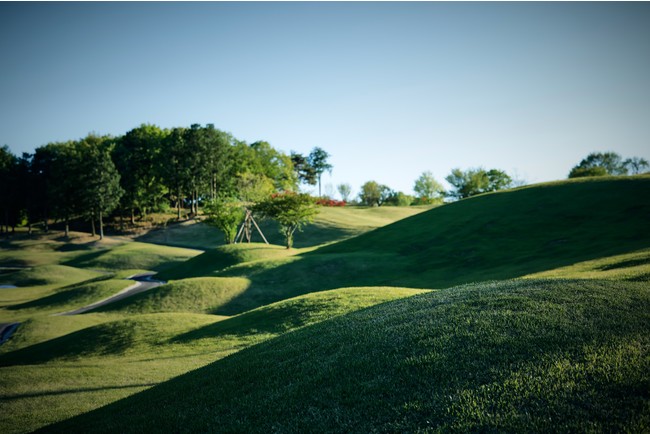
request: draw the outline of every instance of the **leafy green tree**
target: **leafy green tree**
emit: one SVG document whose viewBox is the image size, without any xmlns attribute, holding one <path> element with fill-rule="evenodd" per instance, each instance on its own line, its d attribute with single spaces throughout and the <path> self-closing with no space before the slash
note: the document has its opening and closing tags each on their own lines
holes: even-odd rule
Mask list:
<svg viewBox="0 0 650 434">
<path fill-rule="evenodd" d="M 298 180 L 312 186 L 318 184 L 317 175 L 314 169 L 310 164 L 307 157 L 299 153 L 291 151 L 290 157 Z"/>
<path fill-rule="evenodd" d="M 103 217 L 111 213 L 118 206 L 123 190 L 120 184 L 120 176 L 111 158 L 113 144 L 109 138 L 90 135 L 76 144 L 78 148 L 78 153 L 81 157 L 79 177 L 78 181 L 81 185 L 81 203 L 85 214 L 90 216 L 94 224 L 94 215 L 98 217 L 100 239 L 104 239 L 104 230 Z"/>
<path fill-rule="evenodd" d="M 69 224 L 72 217 L 82 212 L 82 204 L 80 200 L 84 186 L 81 180 L 83 157 L 80 153 L 80 148 L 75 142 L 69 141 L 67 142 L 51 143 L 37 149 L 35 157 L 39 158 L 39 169 L 43 170 L 42 178 L 45 188 L 45 194 L 47 198 L 47 207 L 53 217 L 64 221 L 65 237 L 69 237 Z"/>
<path fill-rule="evenodd" d="M 512 186 L 513 182 L 512 178 L 504 171 L 496 169 L 490 169 L 487 173 L 488 181 L 488 185 L 484 192 L 496 191 L 509 188 Z"/>
<path fill-rule="evenodd" d="M 157 207 L 167 191 L 162 179 L 162 175 L 159 166 L 165 163 L 162 151 L 162 143 L 167 133 L 154 125 L 143 124 L 131 130 L 117 140 L 113 153 L 114 162 L 120 174 L 120 183 L 124 193 L 121 199 L 121 204 L 124 209 L 130 210 L 131 223 L 134 224 L 136 209 L 144 217 L 150 209 Z"/>
<path fill-rule="evenodd" d="M 503 189 L 511 187 L 513 182 L 510 176 L 505 172 L 500 170 L 494 169 L 487 171 L 482 168 L 474 168 L 463 171 L 458 168 L 454 168 L 446 178 L 447 182 L 453 186 L 453 190 L 448 193 L 449 196 L 459 199 L 465 198 L 479 194 Z"/>
<path fill-rule="evenodd" d="M 415 200 L 415 198 L 400 191 L 401 192 L 393 192 L 389 195 L 385 201 L 385 205 L 398 206 L 402 207 L 406 206 L 410 206 Z"/>
<path fill-rule="evenodd" d="M 321 190 L 321 179 L 322 173 L 326 171 L 331 172 L 333 166 L 327 161 L 330 156 L 328 153 L 321 148 L 315 147 L 311 152 L 307 158 L 309 164 L 313 170 L 316 175 L 318 181 L 319 191 L 319 197 L 322 195 Z"/>
<path fill-rule="evenodd" d="M 298 177 L 294 170 L 294 166 L 292 162 L 291 157 L 273 148 L 268 142 L 261 141 L 250 144 L 250 148 L 254 150 L 254 154 L 253 171 L 264 175 L 272 180 L 277 191 L 289 191 L 295 189 L 298 184 Z"/>
<path fill-rule="evenodd" d="M 384 185 L 379 184 L 375 181 L 367 181 L 361 188 L 360 199 L 363 204 L 369 206 L 381 206 L 394 192 L 388 187 Z"/>
<path fill-rule="evenodd" d="M 302 194 L 291 192 L 275 193 L 265 200 L 256 204 L 252 207 L 252 211 L 259 214 L 264 217 L 270 218 L 278 222 L 281 232 L 285 238 L 287 249 L 291 248 L 293 244 L 293 238 L 295 231 L 300 229 L 307 224 L 313 221 L 318 212 L 313 198 L 306 194 Z"/>
<path fill-rule="evenodd" d="M 173 128 L 163 140 L 162 145 L 162 155 L 165 162 L 160 167 L 163 182 L 171 193 L 173 198 L 176 203 L 177 215 L 177 219 L 181 219 L 181 208 L 183 207 L 189 175 L 189 171 L 187 161 L 187 156 L 188 152 L 185 141 L 185 128 Z"/>
<path fill-rule="evenodd" d="M 337 186 L 337 188 L 342 200 L 345 202 L 348 202 L 352 191 L 352 187 L 347 183 L 342 183 Z"/>
<path fill-rule="evenodd" d="M 223 233 L 227 244 L 232 244 L 235 240 L 238 227 L 243 221 L 245 214 L 242 204 L 238 199 L 219 196 L 210 201 L 203 207 L 203 211 L 207 218 L 205 222 L 220 229 Z"/>
<path fill-rule="evenodd" d="M 435 179 L 430 171 L 426 171 L 421 174 L 419 178 L 415 181 L 414 190 L 419 200 L 419 203 L 441 203 L 445 194 L 444 187 Z"/>
<path fill-rule="evenodd" d="M 251 203 L 260 202 L 272 194 L 275 190 L 273 181 L 265 175 L 251 172 L 246 172 L 239 175 L 236 182 L 236 195 L 242 202 Z"/>
<path fill-rule="evenodd" d="M 618 175 L 626 175 L 628 170 L 620 155 L 614 152 L 607 152 L 603 153 L 591 153 L 576 166 L 572 168 L 568 177 L 573 178 L 589 176 Z"/>
<path fill-rule="evenodd" d="M 625 160 L 623 164 L 628 170 L 633 175 L 642 173 L 644 169 L 649 169 L 650 165 L 648 161 L 642 158 L 637 157 L 633 157 Z"/>
</svg>

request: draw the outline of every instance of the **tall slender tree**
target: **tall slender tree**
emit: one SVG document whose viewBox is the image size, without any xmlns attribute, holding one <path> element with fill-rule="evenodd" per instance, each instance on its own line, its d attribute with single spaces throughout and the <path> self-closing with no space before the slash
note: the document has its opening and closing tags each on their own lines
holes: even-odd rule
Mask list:
<svg viewBox="0 0 650 434">
<path fill-rule="evenodd" d="M 330 156 L 328 153 L 321 148 L 315 147 L 311 152 L 308 157 L 308 163 L 312 168 L 315 173 L 318 180 L 319 192 L 319 197 L 322 195 L 321 190 L 321 178 L 322 174 L 326 171 L 331 172 L 333 166 L 327 161 Z"/>
</svg>

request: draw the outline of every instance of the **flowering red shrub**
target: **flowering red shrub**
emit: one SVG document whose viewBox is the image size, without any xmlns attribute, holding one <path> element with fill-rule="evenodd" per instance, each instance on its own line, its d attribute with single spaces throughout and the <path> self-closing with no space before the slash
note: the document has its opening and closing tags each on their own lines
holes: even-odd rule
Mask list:
<svg viewBox="0 0 650 434">
<path fill-rule="evenodd" d="M 321 198 L 316 200 L 316 204 L 321 206 L 334 207 L 342 207 L 346 205 L 346 201 L 342 201 L 334 200 L 332 199 Z"/>
</svg>

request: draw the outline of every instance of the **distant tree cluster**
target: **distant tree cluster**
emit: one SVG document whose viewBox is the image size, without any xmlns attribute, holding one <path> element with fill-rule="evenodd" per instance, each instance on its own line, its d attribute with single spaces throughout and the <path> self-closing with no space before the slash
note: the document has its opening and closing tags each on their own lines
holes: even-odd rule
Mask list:
<svg viewBox="0 0 650 434">
<path fill-rule="evenodd" d="M 187 128 L 162 129 L 154 125 L 144 124 L 119 137 L 89 135 L 81 140 L 52 143 L 37 148 L 33 154 L 13 155 L 6 145 L 0 149 L 0 228 L 7 232 L 19 225 L 31 226 L 41 222 L 47 231 L 49 221 L 64 222 L 67 235 L 70 220 L 82 218 L 90 222 L 94 234 L 96 221 L 102 238 L 105 216 L 119 217 L 122 226 L 128 218 L 133 223 L 138 215 L 141 219 L 151 212 L 168 210 L 173 205 L 180 220 L 182 208 L 196 216 L 200 206 L 207 206 L 209 221 L 224 220 L 223 230 L 227 240 L 233 240 L 232 225 L 243 217 L 241 210 L 234 209 L 233 202 L 253 203 L 266 200 L 272 193 L 297 190 L 300 181 L 316 182 L 324 171 L 331 170 L 327 152 L 316 147 L 303 163 L 275 149 L 265 141 L 248 144 L 209 124 L 205 126 L 195 124 Z"/>
<path fill-rule="evenodd" d="M 634 157 L 623 160 L 621 156 L 614 152 L 607 152 L 603 153 L 595 152 L 590 154 L 571 170 L 568 177 L 572 178 L 587 177 L 594 176 L 639 174 L 647 170 L 650 166 L 647 160 L 638 157 Z"/>
<path fill-rule="evenodd" d="M 416 180 L 413 189 L 417 196 L 411 196 L 401 192 L 397 192 L 385 185 L 380 184 L 375 181 L 368 181 L 362 186 L 359 196 L 360 203 L 367 206 L 378 206 L 387 205 L 398 206 L 421 205 L 431 205 L 442 204 L 445 198 L 460 199 L 480 194 L 509 188 L 524 184 L 520 181 L 516 181 L 505 172 L 497 169 L 486 170 L 482 168 L 471 168 L 464 171 L 456 167 L 445 179 L 453 188 L 449 191 L 445 191 L 444 187 L 434 177 L 430 171 L 423 172 Z"/>
</svg>

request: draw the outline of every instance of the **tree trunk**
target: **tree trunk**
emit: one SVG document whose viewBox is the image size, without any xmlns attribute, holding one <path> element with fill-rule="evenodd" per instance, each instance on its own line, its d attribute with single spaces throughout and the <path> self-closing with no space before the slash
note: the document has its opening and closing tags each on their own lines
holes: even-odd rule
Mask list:
<svg viewBox="0 0 650 434">
<path fill-rule="evenodd" d="M 132 206 L 131 211 L 130 219 L 131 221 L 131 225 L 135 225 L 135 210 Z"/>
<path fill-rule="evenodd" d="M 177 220 L 180 221 L 181 217 L 181 192 L 179 187 L 177 197 Z"/>
<path fill-rule="evenodd" d="M 319 198 L 322 197 L 321 190 L 321 174 L 319 174 L 318 177 L 319 194 Z"/>
<path fill-rule="evenodd" d="M 94 212 L 91 216 L 91 221 L 92 235 L 93 239 L 96 235 L 95 224 L 94 216 Z"/>
<path fill-rule="evenodd" d="M 28 224 L 28 235 L 32 235 L 32 224 L 30 221 Z"/>
<path fill-rule="evenodd" d="M 103 223 L 103 219 L 102 212 L 100 209 L 99 213 L 99 217 L 100 235 L 100 240 L 103 240 L 104 236 Z"/>
<path fill-rule="evenodd" d="M 65 217 L 65 237 L 68 238 L 69 238 L 69 219 L 67 215 Z"/>
<path fill-rule="evenodd" d="M 124 231 L 124 219 L 123 210 L 124 209 L 120 208 L 120 231 Z"/>
</svg>

